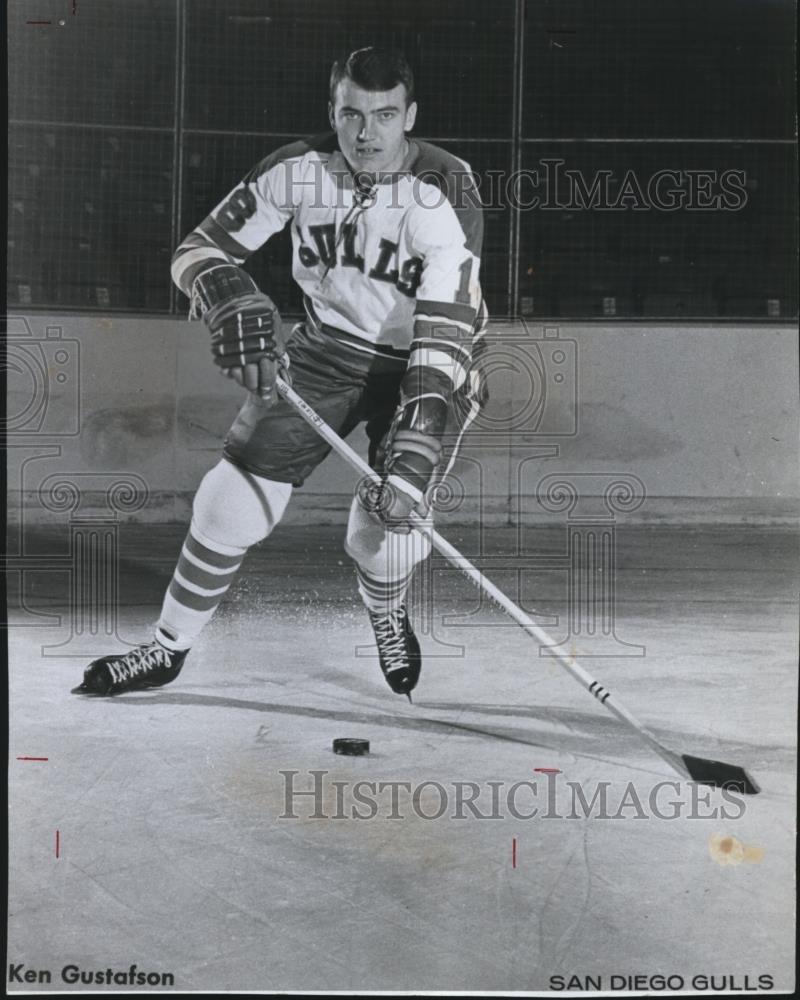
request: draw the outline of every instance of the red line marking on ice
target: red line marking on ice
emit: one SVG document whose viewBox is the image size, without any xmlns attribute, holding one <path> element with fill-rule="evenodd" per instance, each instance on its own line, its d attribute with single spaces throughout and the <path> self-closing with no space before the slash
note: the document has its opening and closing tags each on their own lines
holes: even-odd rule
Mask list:
<svg viewBox="0 0 800 1000">
<path fill-rule="evenodd" d="M 56 841 L 55 852 L 57 860 L 60 856 L 60 831 L 56 829 Z"/>
<path fill-rule="evenodd" d="M 517 843 L 516 838 L 512 838 L 512 868 L 516 869 Z"/>
<path fill-rule="evenodd" d="M 51 25 L 53 21 L 43 21 L 45 20 L 30 21 L 30 20 L 25 22 L 30 25 Z"/>
<path fill-rule="evenodd" d="M 561 773 L 560 769 L 552 768 L 533 768 L 534 772 L 543 773 Z"/>
<path fill-rule="evenodd" d="M 46 757 L 19 756 L 15 759 L 23 761 L 47 761 L 50 759 Z"/>
</svg>

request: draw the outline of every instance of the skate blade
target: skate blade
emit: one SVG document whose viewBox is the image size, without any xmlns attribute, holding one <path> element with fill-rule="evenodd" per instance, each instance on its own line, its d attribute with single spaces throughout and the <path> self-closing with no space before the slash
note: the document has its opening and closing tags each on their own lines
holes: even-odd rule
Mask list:
<svg viewBox="0 0 800 1000">
<path fill-rule="evenodd" d="M 72 689 L 70 693 L 77 695 L 81 695 L 91 697 L 106 697 L 111 696 L 106 692 L 102 692 L 95 690 L 88 686 L 84 682 Z"/>
</svg>

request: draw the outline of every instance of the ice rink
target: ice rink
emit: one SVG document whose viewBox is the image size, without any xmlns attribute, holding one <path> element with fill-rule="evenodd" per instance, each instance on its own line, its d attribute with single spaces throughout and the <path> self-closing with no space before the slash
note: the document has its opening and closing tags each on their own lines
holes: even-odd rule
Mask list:
<svg viewBox="0 0 800 1000">
<path fill-rule="evenodd" d="M 693 788 L 582 689 L 517 626 L 480 598 L 464 577 L 435 558 L 415 616 L 425 659 L 413 706 L 390 692 L 381 675 L 339 528 L 284 526 L 249 555 L 226 601 L 171 687 L 104 700 L 70 696 L 88 659 L 71 643 L 63 577 L 43 572 L 11 630 L 10 907 L 8 961 L 52 973 L 50 986 L 10 984 L 16 991 L 99 989 L 62 982 L 61 968 L 171 973 L 178 990 L 402 990 L 545 991 L 573 977 L 595 977 L 605 990 L 636 974 L 681 976 L 688 991 L 713 974 L 716 989 L 751 989 L 769 975 L 776 990 L 792 991 L 796 670 L 798 605 L 796 535 L 785 529 L 629 526 L 618 530 L 616 634 L 620 641 L 645 647 L 645 656 L 618 656 L 577 658 L 671 749 L 742 764 L 761 786 L 761 794 L 746 798 Z M 86 637 L 99 655 L 148 638 L 184 535 L 176 526 L 122 525 L 118 638 Z M 512 571 L 515 532 L 497 527 L 481 541 L 485 570 L 557 638 L 565 634 L 567 590 L 561 569 Z M 395 819 L 386 785 L 372 819 L 354 818 L 353 786 L 356 781 L 398 783 Z M 605 788 L 607 816 L 573 810 L 576 784 L 587 798 Z M 333 738 L 368 738 L 369 757 L 334 756 Z M 541 558 L 563 549 L 563 530 L 547 527 L 535 536 Z M 312 796 L 294 797 L 287 817 L 287 771 L 296 791 L 313 789 L 312 771 L 322 772 L 321 811 Z M 447 536 L 475 557 L 476 540 L 454 527 Z M 41 530 L 31 549 L 52 553 L 60 542 Z M 456 798 L 473 791 L 479 817 Z"/>
</svg>

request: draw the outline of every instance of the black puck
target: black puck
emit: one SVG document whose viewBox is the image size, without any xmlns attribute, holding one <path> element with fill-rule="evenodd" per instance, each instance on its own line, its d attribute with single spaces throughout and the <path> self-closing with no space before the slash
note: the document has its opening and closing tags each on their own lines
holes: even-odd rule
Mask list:
<svg viewBox="0 0 800 1000">
<path fill-rule="evenodd" d="M 344 738 L 333 739 L 333 752 L 340 755 L 357 756 L 367 755 L 369 752 L 369 741 L 364 739 Z"/>
</svg>

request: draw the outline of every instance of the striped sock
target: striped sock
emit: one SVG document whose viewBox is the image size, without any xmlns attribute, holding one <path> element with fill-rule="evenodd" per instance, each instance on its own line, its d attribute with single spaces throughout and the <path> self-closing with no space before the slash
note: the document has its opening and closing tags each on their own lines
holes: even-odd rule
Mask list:
<svg viewBox="0 0 800 1000">
<path fill-rule="evenodd" d="M 247 549 L 218 543 L 205 536 L 192 524 L 183 546 L 179 561 L 164 600 L 155 636 L 157 641 L 170 650 L 182 650 L 190 647 L 211 618 L 234 578 Z"/>
<path fill-rule="evenodd" d="M 369 574 L 356 563 L 356 572 L 359 592 L 366 607 L 371 611 L 378 613 L 384 613 L 398 609 L 403 603 L 414 570 L 397 580 L 383 581 Z"/>
</svg>

